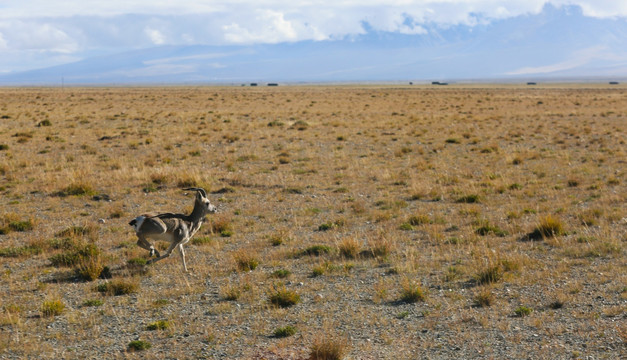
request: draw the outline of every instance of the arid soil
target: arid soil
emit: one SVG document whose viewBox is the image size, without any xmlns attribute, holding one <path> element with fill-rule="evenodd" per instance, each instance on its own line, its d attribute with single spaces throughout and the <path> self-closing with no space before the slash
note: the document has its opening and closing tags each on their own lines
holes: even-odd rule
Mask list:
<svg viewBox="0 0 627 360">
<path fill-rule="evenodd" d="M 529 86 L 343 86 L 111 88 L 0 88 L 0 359 L 202 358 L 219 359 L 462 359 L 614 359 L 627 358 L 627 88 L 622 85 L 555 85 Z M 145 212 L 191 212 L 194 194 L 185 187 L 203 187 L 219 210 L 185 247 L 189 273 L 184 272 L 179 254 L 147 266 L 148 252 L 138 247 L 129 220 Z"/>
</svg>

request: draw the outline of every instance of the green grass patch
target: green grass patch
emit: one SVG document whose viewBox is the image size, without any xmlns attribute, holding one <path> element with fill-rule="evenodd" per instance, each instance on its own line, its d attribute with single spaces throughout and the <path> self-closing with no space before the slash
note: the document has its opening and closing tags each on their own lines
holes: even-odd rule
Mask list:
<svg viewBox="0 0 627 360">
<path fill-rule="evenodd" d="M 399 227 L 400 230 L 407 231 L 412 231 L 414 230 L 414 226 L 413 226 L 409 223 L 402 223 Z"/>
<path fill-rule="evenodd" d="M 141 351 L 149 349 L 152 347 L 151 343 L 141 340 L 136 340 L 130 342 L 127 347 L 127 350 L 131 352 L 137 351 Z"/>
<path fill-rule="evenodd" d="M 63 189 L 57 192 L 56 195 L 61 197 L 72 196 L 92 196 L 96 194 L 96 190 L 89 183 L 83 182 L 73 182 Z"/>
<path fill-rule="evenodd" d="M 518 306 L 520 307 L 516 308 L 514 312 L 517 317 L 525 317 L 531 314 L 533 310 L 533 309 L 530 308 L 525 306 Z"/>
<path fill-rule="evenodd" d="M 137 258 L 132 258 L 127 261 L 128 266 L 129 265 L 136 266 L 143 266 L 147 264 L 147 259 L 140 257 L 135 257 Z"/>
<path fill-rule="evenodd" d="M 485 236 L 492 234 L 499 237 L 503 237 L 507 236 L 508 233 L 506 231 L 502 230 L 496 226 L 488 225 L 490 224 L 486 224 L 480 227 L 474 232 L 478 234 L 478 235 Z"/>
<path fill-rule="evenodd" d="M 194 245 L 199 246 L 211 244 L 213 241 L 213 239 L 209 236 L 200 236 L 198 237 L 192 238 L 191 243 Z"/>
<path fill-rule="evenodd" d="M 171 325 L 169 321 L 163 320 L 158 320 L 147 325 L 146 329 L 150 331 L 160 330 L 164 330 L 168 329 Z"/>
<path fill-rule="evenodd" d="M 333 222 L 329 222 L 321 224 L 318 228 L 318 231 L 327 231 L 342 227 L 343 226 L 345 225 L 345 221 L 343 220 L 337 220 Z"/>
<path fill-rule="evenodd" d="M 301 253 L 301 255 L 318 256 L 332 252 L 332 248 L 328 246 L 324 245 L 314 245 L 304 249 Z"/>
<path fill-rule="evenodd" d="M 271 276 L 275 278 L 279 278 L 283 279 L 288 277 L 292 274 L 291 273 L 289 270 L 283 269 L 278 269 L 273 272 Z"/>
<path fill-rule="evenodd" d="M 37 255 L 43 252 L 43 248 L 41 246 L 33 244 L 34 245 L 28 245 L 16 247 L 9 247 L 0 249 L 0 257 L 10 257 L 14 258 L 23 257 L 28 257 L 32 256 Z"/>
<path fill-rule="evenodd" d="M 295 327 L 288 325 L 286 326 L 275 329 L 273 333 L 274 337 L 277 338 L 285 338 L 294 335 L 297 331 Z"/>
<path fill-rule="evenodd" d="M 479 203 L 480 201 L 480 196 L 476 194 L 469 194 L 471 195 L 466 195 L 461 197 L 456 200 L 457 203 Z"/>
<path fill-rule="evenodd" d="M 90 300 L 86 300 L 81 304 L 85 307 L 98 307 L 103 305 L 104 304 L 102 300 L 98 299 L 88 299 Z"/>
</svg>

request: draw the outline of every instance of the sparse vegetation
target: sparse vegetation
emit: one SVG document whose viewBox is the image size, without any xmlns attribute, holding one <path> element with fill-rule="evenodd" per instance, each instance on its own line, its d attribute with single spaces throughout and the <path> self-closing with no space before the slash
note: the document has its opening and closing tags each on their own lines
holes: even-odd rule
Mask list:
<svg viewBox="0 0 627 360">
<path fill-rule="evenodd" d="M 526 235 L 527 238 L 531 240 L 541 240 L 545 238 L 550 237 L 560 236 L 565 234 L 564 225 L 558 218 L 551 215 L 546 216 L 541 218 L 538 225 L 536 227 L 532 232 Z"/>
<path fill-rule="evenodd" d="M 349 346 L 346 340 L 334 338 L 327 336 L 323 336 L 321 337 L 317 337 L 311 347 L 311 350 L 309 355 L 309 359 L 314 360 L 343 360 L 349 350 Z"/>
<path fill-rule="evenodd" d="M 92 196 L 96 194 L 96 192 L 92 185 L 87 182 L 83 181 L 77 181 L 71 183 L 58 192 L 57 191 L 57 195 L 62 197 L 71 196 Z"/>
<path fill-rule="evenodd" d="M 321 255 L 330 253 L 333 249 L 329 246 L 323 245 L 314 245 L 304 249 L 301 253 L 302 255 L 319 256 Z"/>
<path fill-rule="evenodd" d="M 139 288 L 138 282 L 121 279 L 114 279 L 114 280 L 97 285 L 96 290 L 107 295 L 119 296 L 124 295 L 132 294 L 137 292 Z"/>
<path fill-rule="evenodd" d="M 82 305 L 86 307 L 96 307 L 101 306 L 104 304 L 102 300 L 98 299 L 92 299 L 84 301 Z"/>
<path fill-rule="evenodd" d="M 502 279 L 503 275 L 503 271 L 501 265 L 491 265 L 482 270 L 476 274 L 475 279 L 477 283 L 481 285 L 490 284 L 498 282 Z"/>
<path fill-rule="evenodd" d="M 244 250 L 240 250 L 233 255 L 238 268 L 241 271 L 251 271 L 256 269 L 259 264 L 258 260 L 251 252 Z"/>
<path fill-rule="evenodd" d="M 530 315 L 533 310 L 531 308 L 524 306 L 520 306 L 516 308 L 514 312 L 515 312 L 516 316 L 521 317 L 525 317 L 529 315 Z"/>
<path fill-rule="evenodd" d="M 41 312 L 43 317 L 52 317 L 57 316 L 62 314 L 65 308 L 65 304 L 60 300 L 47 300 L 49 301 L 44 301 L 41 307 Z"/>
<path fill-rule="evenodd" d="M 420 285 L 411 281 L 406 281 L 402 287 L 400 298 L 401 301 L 407 303 L 414 303 L 425 300 L 425 296 L 424 291 Z"/>
<path fill-rule="evenodd" d="M 272 274 L 273 277 L 277 278 L 281 278 L 281 279 L 289 277 L 291 274 L 292 273 L 288 270 L 284 269 L 277 269 L 279 270 L 275 270 Z"/>
<path fill-rule="evenodd" d="M 12 258 L 21 257 L 27 257 L 37 255 L 43 252 L 43 248 L 38 244 L 32 244 L 28 245 L 15 247 L 0 248 L 0 257 L 14 257 Z"/>
<path fill-rule="evenodd" d="M 158 320 L 147 325 L 146 328 L 147 330 L 151 331 L 168 329 L 171 325 L 169 321 L 165 320 Z"/>
<path fill-rule="evenodd" d="M 310 358 L 314 343 L 346 338 L 344 358 L 550 358 L 556 351 L 571 357 L 604 358 L 625 346 L 619 326 L 626 298 L 624 209 L 627 108 L 624 86 L 541 84 L 532 88 L 499 84 L 435 86 L 373 85 L 261 87 L 208 86 L 159 88 L 2 88 L 0 115 L 10 116 L 0 123 L 0 203 L 0 274 L 4 291 L 0 308 L 0 353 L 11 358 L 69 358 L 94 357 L 94 338 L 99 337 L 98 357 L 119 357 L 131 340 L 150 340 L 154 349 L 126 356 L 189 358 Z M 148 252 L 139 246 L 128 221 L 141 213 L 191 212 L 190 198 L 180 188 L 202 186 L 218 208 L 185 246 L 189 273 L 182 272 L 178 250 L 168 259 L 146 266 Z M 60 315 L 43 316 L 42 303 L 54 299 L 66 304 Z M 288 338 L 271 338 L 276 328 L 291 325 L 299 331 Z M 169 321 L 168 329 L 148 331 L 147 326 L 160 319 Z M 515 311 L 521 304 L 534 310 L 522 319 Z M 162 255 L 169 245 L 164 241 L 150 241 Z M 35 126 L 48 118 L 51 126 Z"/>
<path fill-rule="evenodd" d="M 34 227 L 34 223 L 32 219 L 22 220 L 18 214 L 12 213 L 8 213 L 0 218 L 0 235 L 7 234 L 14 231 L 17 232 L 23 232 L 32 230 Z"/>
<path fill-rule="evenodd" d="M 284 287 L 280 287 L 275 289 L 270 295 L 269 299 L 270 303 L 276 306 L 283 308 L 290 307 L 297 304 L 301 301 L 300 295 L 295 292 Z"/>
<path fill-rule="evenodd" d="M 485 287 L 478 291 L 474 297 L 474 302 L 476 306 L 481 307 L 488 307 L 494 304 L 495 300 L 495 297 L 493 293 L 489 287 Z"/>
<path fill-rule="evenodd" d="M 152 347 L 151 343 L 141 340 L 134 340 L 129 343 L 127 347 L 127 350 L 132 352 L 137 351 L 141 351 L 149 349 Z"/>
<path fill-rule="evenodd" d="M 507 235 L 507 232 L 503 230 L 496 226 L 490 224 L 486 222 L 484 222 L 484 224 L 479 227 L 475 232 L 480 235 L 484 236 L 489 235 L 491 234 L 496 236 L 503 237 Z"/>
<path fill-rule="evenodd" d="M 476 194 L 470 194 L 458 198 L 457 201 L 459 203 L 479 203 L 480 201 L 480 196 Z"/>
<path fill-rule="evenodd" d="M 276 329 L 273 334 L 275 338 L 283 338 L 288 337 L 293 335 L 297 332 L 296 328 L 290 325 L 286 325 L 288 326 L 281 327 Z"/>
<path fill-rule="evenodd" d="M 357 239 L 350 237 L 352 238 L 346 238 L 338 245 L 340 255 L 346 258 L 350 259 L 354 259 L 358 256 L 361 251 L 361 245 Z"/>
<path fill-rule="evenodd" d="M 134 266 L 143 266 L 147 264 L 147 260 L 145 258 L 137 257 L 136 258 L 132 258 L 127 261 L 128 264 Z"/>
<path fill-rule="evenodd" d="M 213 239 L 209 236 L 199 236 L 192 238 L 190 242 L 194 245 L 198 246 L 207 245 L 211 244 L 213 241 Z"/>
</svg>

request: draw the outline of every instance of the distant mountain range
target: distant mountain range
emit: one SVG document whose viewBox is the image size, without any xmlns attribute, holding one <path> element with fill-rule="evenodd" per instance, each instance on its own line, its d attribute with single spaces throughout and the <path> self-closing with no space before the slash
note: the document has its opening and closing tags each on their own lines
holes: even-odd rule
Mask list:
<svg viewBox="0 0 627 360">
<path fill-rule="evenodd" d="M 0 85 L 121 84 L 185 84 L 208 83 L 232 84 L 256 82 L 311 82 L 396 81 L 506 80 L 523 81 L 550 79 L 627 79 L 627 18 L 601 19 L 584 16 L 579 8 L 546 6 L 541 13 L 490 21 L 474 26 L 461 25 L 446 28 L 436 25 L 424 24 L 427 34 L 414 35 L 369 31 L 364 35 L 331 41 L 306 41 L 293 43 L 241 46 L 162 46 L 90 58 L 68 64 L 35 70 L 0 75 Z"/>
</svg>

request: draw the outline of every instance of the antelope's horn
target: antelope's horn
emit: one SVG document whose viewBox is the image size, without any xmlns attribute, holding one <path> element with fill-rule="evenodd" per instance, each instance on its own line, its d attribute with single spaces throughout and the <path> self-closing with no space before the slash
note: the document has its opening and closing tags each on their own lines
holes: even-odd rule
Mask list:
<svg viewBox="0 0 627 360">
<path fill-rule="evenodd" d="M 182 190 L 198 191 L 203 197 L 207 198 L 207 194 L 205 190 L 202 188 L 198 188 L 192 187 L 190 188 L 186 188 Z"/>
</svg>

